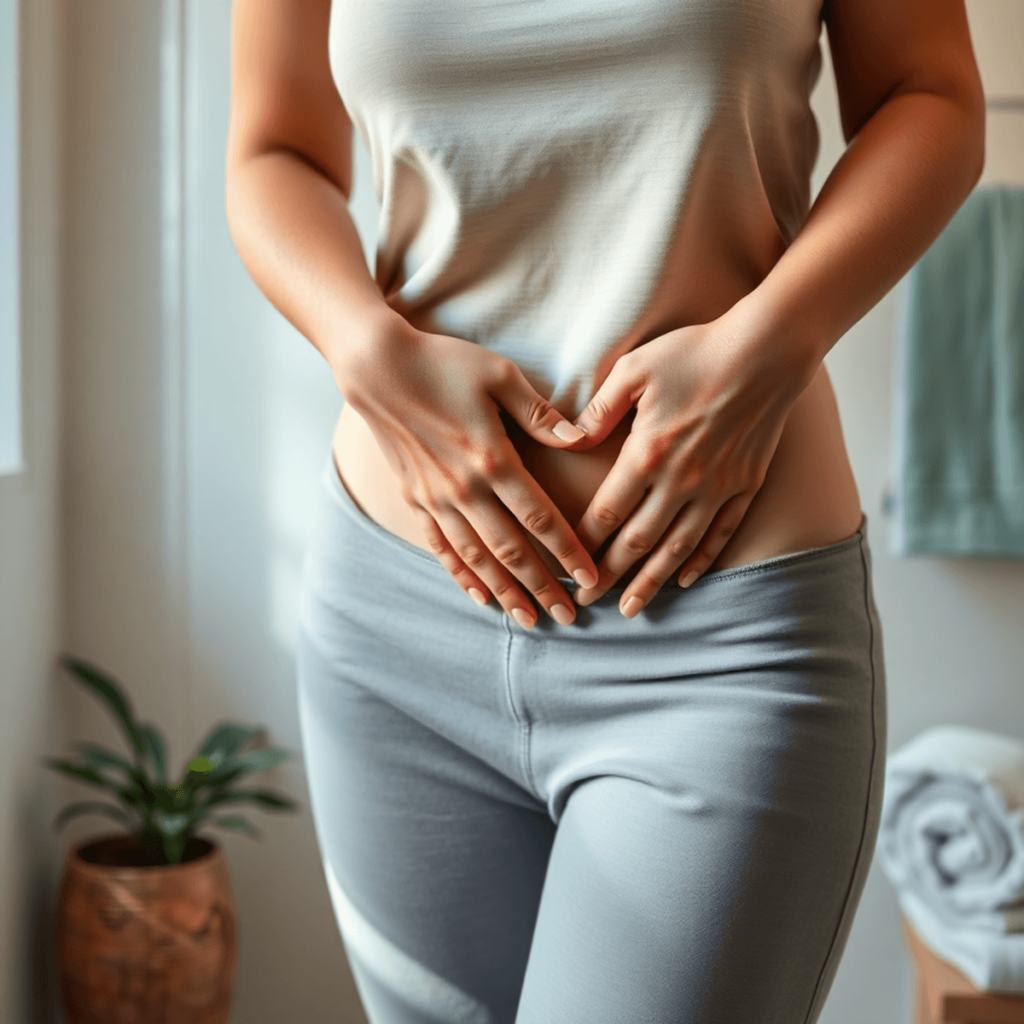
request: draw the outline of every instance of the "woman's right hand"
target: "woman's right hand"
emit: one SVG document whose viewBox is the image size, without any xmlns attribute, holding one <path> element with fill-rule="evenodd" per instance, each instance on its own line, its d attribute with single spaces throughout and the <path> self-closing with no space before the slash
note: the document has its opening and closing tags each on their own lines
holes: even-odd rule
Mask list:
<svg viewBox="0 0 1024 1024">
<path fill-rule="evenodd" d="M 477 344 L 449 336 L 420 331 L 394 319 L 351 354 L 343 370 L 336 373 L 344 396 L 368 425 L 400 482 L 402 497 L 418 517 L 431 550 L 465 591 L 478 590 L 485 605 L 488 591 L 527 629 L 536 624 L 536 613 L 517 579 L 556 620 L 568 624 L 575 618 L 575 605 L 518 525 L 535 535 L 582 586 L 593 586 L 598 578 L 595 563 L 558 508 L 525 468 L 501 421 L 501 409 L 535 439 L 551 447 L 570 448 L 579 438 L 564 440 L 552 432 L 557 424 L 568 428 L 567 437 L 577 430 L 533 388 L 515 363 Z"/>
</svg>

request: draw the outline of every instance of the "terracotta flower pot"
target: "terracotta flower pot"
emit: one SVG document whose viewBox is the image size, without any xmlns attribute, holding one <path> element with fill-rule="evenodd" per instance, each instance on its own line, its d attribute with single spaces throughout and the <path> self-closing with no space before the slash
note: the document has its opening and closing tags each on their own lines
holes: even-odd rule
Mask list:
<svg viewBox="0 0 1024 1024">
<path fill-rule="evenodd" d="M 229 1017 L 236 959 L 236 912 L 230 879 L 223 853 L 212 841 L 191 839 L 181 865 L 147 865 L 132 836 L 120 835 L 82 843 L 68 851 L 57 907 L 56 951 L 67 1024 L 225 1024 Z"/>
</svg>

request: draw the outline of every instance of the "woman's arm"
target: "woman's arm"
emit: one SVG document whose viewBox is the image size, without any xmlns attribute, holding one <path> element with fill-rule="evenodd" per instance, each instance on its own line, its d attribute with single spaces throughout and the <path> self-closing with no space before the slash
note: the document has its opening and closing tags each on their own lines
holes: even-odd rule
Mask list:
<svg viewBox="0 0 1024 1024">
<path fill-rule="evenodd" d="M 933 242 L 977 182 L 984 164 L 985 101 L 970 41 L 963 0 L 827 0 L 825 14 L 848 147 L 827 180 L 797 236 L 762 283 L 713 322 L 685 327 L 650 341 L 621 357 L 576 421 L 588 432 L 571 450 L 584 451 L 603 440 L 632 405 L 638 409 L 627 443 L 575 529 L 593 551 L 621 526 L 601 561 L 599 584 L 582 596 L 587 603 L 600 597 L 642 553 L 651 552 L 620 600 L 624 614 L 636 614 L 674 572 L 685 587 L 713 564 L 742 521 L 765 477 L 790 409 L 836 341 L 892 288 Z"/>
<path fill-rule="evenodd" d="M 596 580 L 596 565 L 558 508 L 525 469 L 502 424 L 500 409 L 536 440 L 557 448 L 570 443 L 555 429 L 576 433 L 512 361 L 472 342 L 416 330 L 387 304 L 371 276 L 347 203 L 351 191 L 353 127 L 331 77 L 328 49 L 330 0 L 234 0 L 232 40 L 232 98 L 227 160 L 227 208 L 230 231 L 243 262 L 269 301 L 326 357 L 342 394 L 367 422 L 398 480 L 404 498 L 419 519 L 431 550 L 469 596 L 487 604 L 489 591 L 505 610 L 529 626 L 537 621 L 529 593 L 560 623 L 573 621 L 572 599 L 526 537 L 535 537 L 583 584 Z"/>
<path fill-rule="evenodd" d="M 232 91 L 226 167 L 226 202 L 229 227 L 238 252 L 256 283 L 277 309 L 322 353 L 334 372 L 343 396 L 348 397 L 347 367 L 358 349 L 386 325 L 401 333 L 408 323 L 387 305 L 367 266 L 362 245 L 347 205 L 351 191 L 353 127 L 331 77 L 327 47 L 330 0 L 234 0 L 232 30 Z"/>
<path fill-rule="evenodd" d="M 973 52 L 963 0 L 826 0 L 824 14 L 838 91 L 844 136 L 849 144 L 820 191 L 799 234 L 763 281 L 728 312 L 743 324 L 751 345 L 792 345 L 806 362 L 807 382 L 831 347 L 899 281 L 939 235 L 981 176 L 985 154 L 985 99 Z"/>
</svg>

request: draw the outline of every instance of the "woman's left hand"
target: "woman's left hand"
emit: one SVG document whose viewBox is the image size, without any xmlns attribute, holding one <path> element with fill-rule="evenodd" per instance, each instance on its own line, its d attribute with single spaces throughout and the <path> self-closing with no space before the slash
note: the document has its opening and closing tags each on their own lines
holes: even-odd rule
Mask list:
<svg viewBox="0 0 1024 1024">
<path fill-rule="evenodd" d="M 617 459 L 574 529 L 591 555 L 621 526 L 599 565 L 597 586 L 576 591 L 577 604 L 586 605 L 598 599 L 643 555 L 651 553 L 621 597 L 619 608 L 629 618 L 638 613 L 677 570 L 681 585 L 688 586 L 713 563 L 739 525 L 763 483 L 791 407 L 811 379 L 813 368 L 779 336 L 769 343 L 744 328 L 739 321 L 724 316 L 710 322 L 677 329 L 649 341 L 620 357 L 576 421 L 588 434 L 565 451 L 583 451 L 602 441 L 634 405 L 637 413 Z"/>
</svg>

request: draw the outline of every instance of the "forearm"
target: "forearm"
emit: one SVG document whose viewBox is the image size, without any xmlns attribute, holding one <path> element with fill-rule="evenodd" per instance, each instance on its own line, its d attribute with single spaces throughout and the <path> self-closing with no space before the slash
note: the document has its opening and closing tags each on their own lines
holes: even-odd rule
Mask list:
<svg viewBox="0 0 1024 1024">
<path fill-rule="evenodd" d="M 362 347 L 372 343 L 373 331 L 383 324 L 405 323 L 386 303 L 367 266 L 363 249 L 344 194 L 338 187 L 295 152 L 275 148 L 230 164 L 227 179 L 227 214 L 232 237 L 246 268 L 271 303 L 317 348 L 329 363 L 343 393 L 346 389 L 346 370 Z"/>
<path fill-rule="evenodd" d="M 979 178 L 984 158 L 984 128 L 968 105 L 934 93 L 906 92 L 886 101 L 853 139 L 821 189 L 799 234 L 763 281 L 726 314 L 739 319 L 753 344 L 786 345 L 807 371 L 806 384 L 826 354 L 842 335 L 881 299 L 921 257 L 955 213 Z"/>
</svg>

